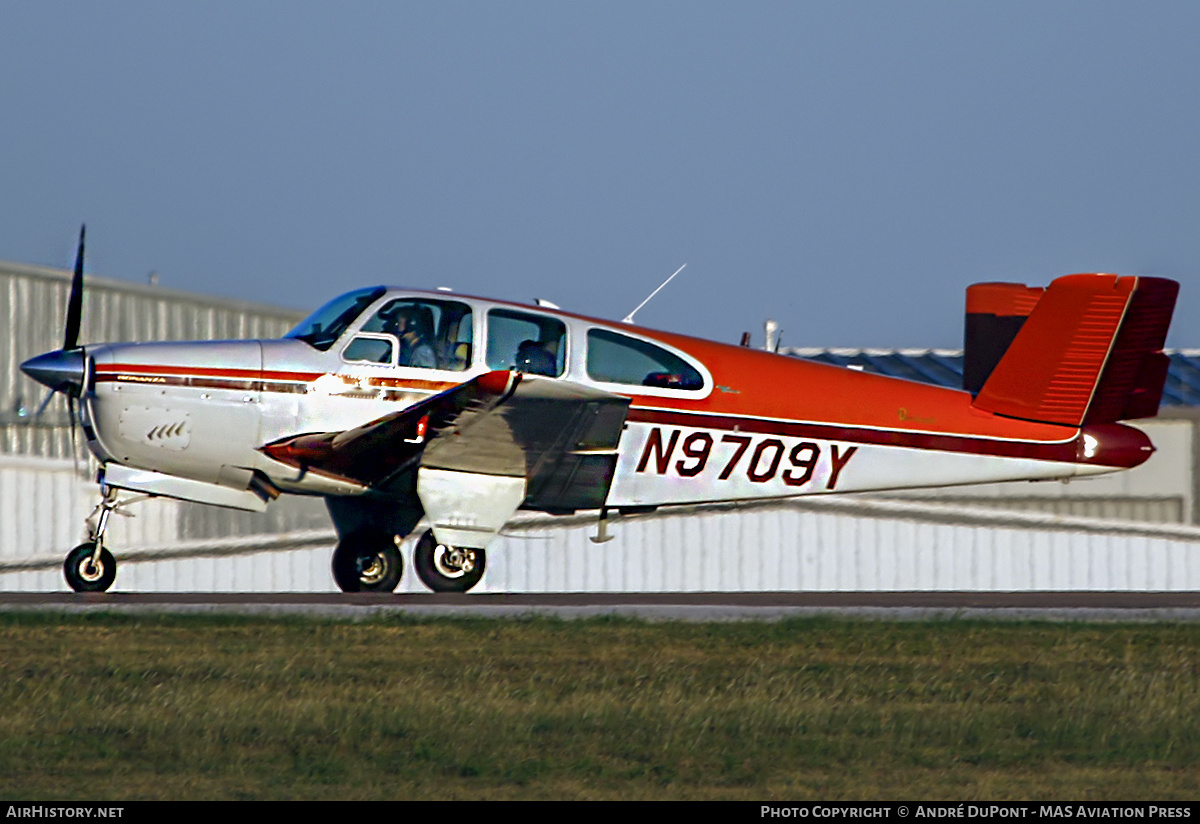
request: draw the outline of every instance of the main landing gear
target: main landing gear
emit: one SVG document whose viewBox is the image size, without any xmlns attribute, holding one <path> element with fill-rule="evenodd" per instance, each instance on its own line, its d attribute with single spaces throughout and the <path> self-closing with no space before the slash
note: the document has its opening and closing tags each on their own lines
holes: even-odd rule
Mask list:
<svg viewBox="0 0 1200 824">
<path fill-rule="evenodd" d="M 364 527 L 340 540 L 333 554 L 332 565 L 333 578 L 342 592 L 392 592 L 401 580 L 403 569 L 403 562 L 395 536 Z"/>
<path fill-rule="evenodd" d="M 139 495 L 125 501 L 118 501 L 118 490 L 101 484 L 102 500 L 87 520 L 89 535 L 88 541 L 74 548 L 66 557 L 63 568 L 66 581 L 74 592 L 103 592 L 108 590 L 115 580 L 117 567 L 115 559 L 109 550 L 104 547 L 103 540 L 111 514 L 129 504 L 149 496 Z"/>
<path fill-rule="evenodd" d="M 485 570 L 486 558 L 485 550 L 450 546 L 438 542 L 430 529 L 420 536 L 414 549 L 413 562 L 417 575 L 425 585 L 435 592 L 467 592 L 479 582 Z"/>
<path fill-rule="evenodd" d="M 402 578 L 403 562 L 396 536 L 368 527 L 357 530 L 340 540 L 333 554 L 332 571 L 336 583 L 343 592 L 392 592 Z M 425 530 L 417 541 L 413 553 L 413 564 L 419 579 L 434 592 L 467 592 L 479 582 L 485 570 L 486 555 L 483 549 L 460 548 L 438 543 L 430 530 Z"/>
</svg>

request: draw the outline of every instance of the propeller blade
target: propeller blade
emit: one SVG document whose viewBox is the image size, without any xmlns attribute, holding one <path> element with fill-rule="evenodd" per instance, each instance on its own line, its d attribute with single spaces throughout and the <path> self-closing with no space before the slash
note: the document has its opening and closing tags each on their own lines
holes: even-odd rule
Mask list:
<svg viewBox="0 0 1200 824">
<path fill-rule="evenodd" d="M 79 468 L 78 448 L 76 432 L 77 419 L 76 408 L 76 400 L 74 396 L 68 396 L 68 404 L 70 424 L 71 446 L 74 473 L 77 477 L 80 471 Z"/>
<path fill-rule="evenodd" d="M 36 420 L 40 419 L 45 410 L 54 396 L 56 391 L 55 389 L 50 389 L 45 398 L 37 409 L 33 417 Z"/>
<path fill-rule="evenodd" d="M 86 225 L 81 225 L 78 247 L 67 310 L 63 349 L 70 350 L 77 347 L 81 323 L 82 306 L 84 246 Z"/>
</svg>

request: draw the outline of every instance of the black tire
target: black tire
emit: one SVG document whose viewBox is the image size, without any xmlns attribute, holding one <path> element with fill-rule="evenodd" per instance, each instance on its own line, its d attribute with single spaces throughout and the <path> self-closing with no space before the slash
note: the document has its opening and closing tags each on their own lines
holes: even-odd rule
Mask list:
<svg viewBox="0 0 1200 824">
<path fill-rule="evenodd" d="M 373 531 L 360 531 L 341 540 L 334 551 L 332 561 L 332 572 L 336 583 L 343 592 L 393 592 L 403 575 L 403 559 L 393 536 Z"/>
<path fill-rule="evenodd" d="M 101 548 L 99 562 L 94 565 L 95 542 L 87 542 L 76 547 L 68 554 L 64 563 L 64 575 L 69 586 L 76 592 L 103 592 L 108 590 L 114 582 L 116 574 L 116 563 L 112 554 L 105 548 Z"/>
<path fill-rule="evenodd" d="M 450 547 L 437 542 L 431 530 L 427 530 L 418 541 L 414 550 L 413 564 L 419 578 L 430 589 L 436 592 L 467 592 L 477 584 L 484 574 L 486 562 L 486 550 Z"/>
</svg>

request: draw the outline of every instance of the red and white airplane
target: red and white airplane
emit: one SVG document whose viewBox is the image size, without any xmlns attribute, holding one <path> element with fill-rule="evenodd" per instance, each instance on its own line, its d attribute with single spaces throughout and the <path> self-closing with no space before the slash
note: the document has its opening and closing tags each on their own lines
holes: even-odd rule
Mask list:
<svg viewBox="0 0 1200 824">
<path fill-rule="evenodd" d="M 82 234 L 62 348 L 23 363 L 25 373 L 78 403 L 88 445 L 102 466 L 100 516 L 64 563 L 67 582 L 77 591 L 106 591 L 117 570 L 103 539 L 109 513 L 122 505 L 120 490 L 258 511 L 283 493 L 324 496 L 339 537 L 332 564 L 335 581 L 345 591 L 392 591 L 402 575 L 401 540 L 420 528 L 412 559 L 421 581 L 436 591 L 467 591 L 483 576 L 486 547 L 519 508 L 560 514 L 582 510 L 640 512 L 667 505 L 1090 475 L 1138 466 L 1154 451 L 1145 433 L 1118 421 L 1155 416 L 1169 363 L 1162 351 L 1179 284 L 1160 278 L 1083 274 L 1059 278 L 1044 290 L 1015 284 L 978 284 L 967 289 L 966 386 L 957 391 L 530 305 L 385 286 L 360 289 L 331 300 L 281 340 L 78 345 L 82 294 Z"/>
</svg>

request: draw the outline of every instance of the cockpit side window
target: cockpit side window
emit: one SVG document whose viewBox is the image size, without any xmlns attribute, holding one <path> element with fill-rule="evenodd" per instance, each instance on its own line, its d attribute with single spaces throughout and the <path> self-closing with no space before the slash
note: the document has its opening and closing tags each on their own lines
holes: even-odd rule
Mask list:
<svg viewBox="0 0 1200 824">
<path fill-rule="evenodd" d="M 395 341 L 391 336 L 383 335 L 356 335 L 343 351 L 342 358 L 348 362 L 361 362 L 389 366 L 394 365 L 394 355 Z"/>
<path fill-rule="evenodd" d="M 363 311 L 386 292 L 385 287 L 374 287 L 347 293 L 332 300 L 320 308 L 290 331 L 285 337 L 299 339 L 321 351 L 327 351 Z"/>
<path fill-rule="evenodd" d="M 397 364 L 404 367 L 438 369 L 453 371 L 463 371 L 470 367 L 472 356 L 472 324 L 470 307 L 460 302 L 415 298 L 396 298 L 385 303 L 361 328 L 361 332 L 389 335 L 397 339 L 399 348 Z"/>
<path fill-rule="evenodd" d="M 566 359 L 566 326 L 556 318 L 504 309 L 491 309 L 487 315 L 487 366 L 494 370 L 514 370 L 527 373 L 555 377 L 563 375 Z"/>
<path fill-rule="evenodd" d="M 603 329 L 590 329 L 587 335 L 588 346 L 586 361 L 587 374 L 592 380 L 610 383 L 687 390 L 703 389 L 704 379 L 694 367 L 678 356 L 652 343 Z"/>
</svg>

